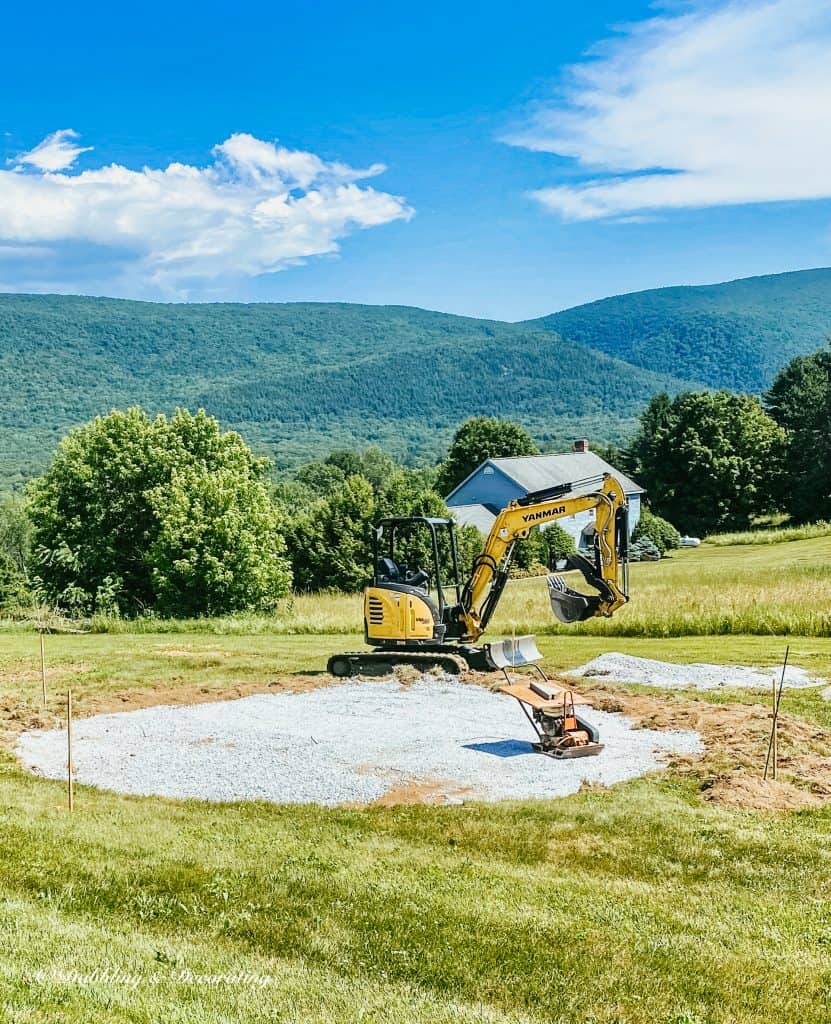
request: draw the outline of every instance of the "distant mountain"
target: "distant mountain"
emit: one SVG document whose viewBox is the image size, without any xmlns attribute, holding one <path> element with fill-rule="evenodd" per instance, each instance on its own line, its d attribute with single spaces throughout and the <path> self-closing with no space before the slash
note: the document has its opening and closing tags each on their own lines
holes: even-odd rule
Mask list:
<svg viewBox="0 0 831 1024">
<path fill-rule="evenodd" d="M 177 405 L 206 408 L 227 426 L 238 428 L 255 448 L 272 456 L 280 469 L 296 465 L 342 446 L 382 445 L 399 458 L 416 463 L 438 461 L 455 425 L 471 414 L 494 414 L 518 417 L 546 445 L 561 445 L 583 434 L 599 441 L 621 441 L 633 430 L 635 416 L 654 392 L 683 386 L 673 376 L 639 368 L 591 351 L 536 325 L 511 325 L 401 307 L 375 307 L 345 304 L 162 304 L 67 296 L 0 295 L 0 492 L 16 487 L 41 469 L 65 430 L 111 408 L 139 404 L 150 412 L 169 411 Z"/>
<path fill-rule="evenodd" d="M 547 328 L 570 340 L 644 368 L 731 389 L 757 392 L 767 387 L 778 370 L 794 356 L 818 350 L 831 335 L 831 269 L 825 268 L 738 280 L 717 285 L 664 288 L 611 297 L 526 322 L 525 326 Z"/>
<path fill-rule="evenodd" d="M 285 469 L 344 446 L 380 445 L 411 464 L 438 461 L 455 425 L 474 413 L 517 417 L 548 447 L 560 447 L 578 435 L 619 443 L 631 435 L 637 414 L 655 391 L 707 385 L 756 392 L 767 386 L 778 369 L 796 354 L 817 350 L 831 334 L 831 268 L 747 279 L 713 286 L 666 288 L 604 299 L 519 325 L 480 320 L 406 307 L 378 307 L 344 304 L 164 304 L 69 296 L 0 295 L 0 493 L 17 487 L 42 468 L 65 430 L 111 408 L 139 404 L 151 412 L 203 406 Z"/>
</svg>

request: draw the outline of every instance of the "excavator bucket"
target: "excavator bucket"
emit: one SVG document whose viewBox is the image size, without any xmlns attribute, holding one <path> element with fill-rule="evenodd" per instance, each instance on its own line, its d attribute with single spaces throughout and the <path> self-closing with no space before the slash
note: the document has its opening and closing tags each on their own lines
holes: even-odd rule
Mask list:
<svg viewBox="0 0 831 1024">
<path fill-rule="evenodd" d="M 497 641 L 484 645 L 487 661 L 492 668 L 499 670 L 525 666 L 541 660 L 542 656 L 537 647 L 535 635 L 525 635 L 518 637 Z"/>
<path fill-rule="evenodd" d="M 547 581 L 551 606 L 553 613 L 558 620 L 566 624 L 582 621 L 593 616 L 599 602 L 599 597 L 592 595 L 586 595 L 578 592 L 569 587 L 561 576 L 555 575 L 548 575 Z"/>
</svg>

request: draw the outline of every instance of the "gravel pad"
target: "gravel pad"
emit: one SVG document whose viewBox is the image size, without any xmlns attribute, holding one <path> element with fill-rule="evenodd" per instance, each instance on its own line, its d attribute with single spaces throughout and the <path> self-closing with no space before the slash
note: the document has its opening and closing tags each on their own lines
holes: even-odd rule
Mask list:
<svg viewBox="0 0 831 1024">
<path fill-rule="evenodd" d="M 701 739 L 695 732 L 633 729 L 625 716 L 584 708 L 582 713 L 598 727 L 606 749 L 597 757 L 561 761 L 535 754 L 530 747 L 531 728 L 514 700 L 477 686 L 430 678 L 405 687 L 395 681 L 350 682 L 296 694 L 265 694 L 224 702 L 178 707 L 163 706 L 78 720 L 73 726 L 73 752 L 77 781 L 125 793 L 228 801 L 261 799 L 275 802 L 332 804 L 373 801 L 401 785 L 425 784 L 450 800 L 554 797 L 575 793 L 583 782 L 609 784 L 639 776 L 659 766 L 665 753 L 692 753 L 701 750 Z M 40 730 L 22 735 L 17 752 L 27 768 L 51 778 L 66 778 L 65 732 Z"/>
<path fill-rule="evenodd" d="M 675 664 L 611 652 L 601 655 L 579 668 L 567 673 L 574 677 L 606 679 L 612 681 L 668 688 L 690 688 L 705 690 L 731 687 L 770 690 L 773 678 L 779 683 L 782 668 L 756 669 L 745 666 L 700 664 Z M 812 677 L 803 669 L 791 666 L 786 670 L 785 688 L 807 688 L 823 685 L 825 680 Z"/>
</svg>

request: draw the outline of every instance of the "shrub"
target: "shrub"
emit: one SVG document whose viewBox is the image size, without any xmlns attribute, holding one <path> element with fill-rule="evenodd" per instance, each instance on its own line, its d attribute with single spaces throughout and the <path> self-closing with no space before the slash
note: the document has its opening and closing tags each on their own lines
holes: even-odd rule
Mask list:
<svg viewBox="0 0 831 1024">
<path fill-rule="evenodd" d="M 659 549 L 655 543 L 646 535 L 631 544 L 629 550 L 629 560 L 633 562 L 641 562 L 658 561 L 662 557 Z"/>
<path fill-rule="evenodd" d="M 553 566 L 557 561 L 575 552 L 576 548 L 573 538 L 560 524 L 555 522 L 542 531 L 548 547 L 548 564 Z"/>
<path fill-rule="evenodd" d="M 573 539 L 564 528 L 555 522 L 543 529 L 534 528 L 527 539 L 518 543 L 514 555 L 512 574 L 518 577 L 525 575 L 539 575 L 555 567 L 557 561 L 576 551 Z"/>
<path fill-rule="evenodd" d="M 679 548 L 681 536 L 678 530 L 667 520 L 654 514 L 647 508 L 643 508 L 637 525 L 633 534 L 633 541 L 637 542 L 643 538 L 648 538 L 658 550 L 661 556 L 665 555 L 667 551 Z"/>
</svg>

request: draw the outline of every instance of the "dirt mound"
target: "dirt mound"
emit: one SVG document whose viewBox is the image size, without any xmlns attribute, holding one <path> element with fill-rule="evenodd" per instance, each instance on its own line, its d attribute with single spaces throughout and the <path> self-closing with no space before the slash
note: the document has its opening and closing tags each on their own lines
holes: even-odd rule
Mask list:
<svg viewBox="0 0 831 1024">
<path fill-rule="evenodd" d="M 601 710 L 620 711 L 634 718 L 639 726 L 656 729 L 677 728 L 695 730 L 704 738 L 704 755 L 676 756 L 669 765 L 673 770 L 700 780 L 703 799 L 734 807 L 779 810 L 789 810 L 820 806 L 831 801 L 831 734 L 812 724 L 785 714 L 779 716 L 779 761 L 777 781 L 762 779 L 771 726 L 771 710 L 763 704 L 712 704 L 703 699 L 688 700 L 667 695 L 633 695 L 609 685 L 580 691 L 580 699 Z"/>
</svg>

